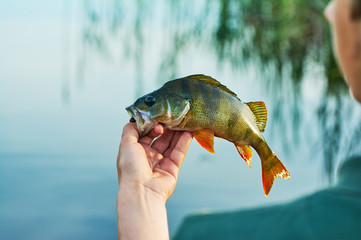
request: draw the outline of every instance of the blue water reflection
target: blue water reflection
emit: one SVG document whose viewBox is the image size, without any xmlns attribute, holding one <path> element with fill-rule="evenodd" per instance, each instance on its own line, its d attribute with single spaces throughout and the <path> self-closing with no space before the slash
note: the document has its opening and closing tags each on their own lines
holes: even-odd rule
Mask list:
<svg viewBox="0 0 361 240">
<path fill-rule="evenodd" d="M 82 157 L 71 155 L 53 155 L 13 153 L 7 154 L 2 153 L 0 165 L 1 213 L 1 239 L 115 239 L 117 235 L 116 220 L 116 214 L 114 209 L 117 185 L 114 176 L 114 169 L 108 167 L 89 165 L 89 161 L 95 161 L 90 157 Z"/>
</svg>

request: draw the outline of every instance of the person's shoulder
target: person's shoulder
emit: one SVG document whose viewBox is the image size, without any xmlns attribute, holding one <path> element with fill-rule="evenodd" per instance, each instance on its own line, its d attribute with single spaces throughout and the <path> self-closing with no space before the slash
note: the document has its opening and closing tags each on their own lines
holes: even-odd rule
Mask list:
<svg viewBox="0 0 361 240">
<path fill-rule="evenodd" d="M 228 212 L 193 214 L 185 218 L 174 237 L 175 240 L 188 239 L 261 239 L 265 238 L 272 239 L 313 239 L 317 238 L 324 239 L 344 239 L 343 236 L 347 236 L 348 239 L 358 239 L 354 237 L 361 235 L 361 229 L 359 225 L 361 221 L 361 211 L 360 196 L 338 188 L 330 187 L 307 195 L 287 203 L 276 205 L 251 209 L 246 209 Z"/>
<path fill-rule="evenodd" d="M 354 193 L 359 192 L 357 193 L 361 194 L 361 155 L 357 155 L 348 158 L 341 162 L 341 163 L 338 169 L 337 176 L 337 182 L 336 187 L 339 188 L 344 189 L 348 189 L 354 192 Z"/>
<path fill-rule="evenodd" d="M 292 209 L 286 204 L 245 210 L 240 210 L 227 212 L 209 213 L 194 214 L 185 218 L 182 223 L 173 239 L 175 240 L 186 239 L 220 239 L 224 240 L 229 239 L 256 239 L 268 236 L 274 236 L 274 234 L 268 234 L 275 231 L 273 229 L 282 228 L 285 223 L 289 223 L 292 219 Z"/>
</svg>

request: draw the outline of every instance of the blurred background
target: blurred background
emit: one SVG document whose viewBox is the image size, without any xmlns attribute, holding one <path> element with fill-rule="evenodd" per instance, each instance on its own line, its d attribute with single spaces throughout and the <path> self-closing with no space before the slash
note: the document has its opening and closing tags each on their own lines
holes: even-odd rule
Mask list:
<svg viewBox="0 0 361 240">
<path fill-rule="evenodd" d="M 265 101 L 269 114 L 265 137 L 268 143 L 281 159 L 291 174 L 291 180 L 277 179 L 268 198 L 264 198 L 259 157 L 254 153 L 252 168 L 248 168 L 237 152 L 233 144 L 221 139 L 215 139 L 215 154 L 210 154 L 194 141 L 184 162 L 176 189 L 167 204 L 170 233 L 174 233 L 184 215 L 197 212 L 244 209 L 286 202 L 334 184 L 336 168 L 342 160 L 360 149 L 361 125 L 361 108 L 351 100 L 332 53 L 329 27 L 323 15 L 327 0 L 264 1 L 260 0 L 223 0 L 177 1 L 113 0 L 105 1 L 31 0 L 0 1 L 0 239 L 113 239 L 117 238 L 116 205 L 117 185 L 116 160 L 122 127 L 130 119 L 125 110 L 136 98 L 159 87 L 168 80 L 198 73 L 212 76 L 236 93 L 242 101 Z"/>
</svg>

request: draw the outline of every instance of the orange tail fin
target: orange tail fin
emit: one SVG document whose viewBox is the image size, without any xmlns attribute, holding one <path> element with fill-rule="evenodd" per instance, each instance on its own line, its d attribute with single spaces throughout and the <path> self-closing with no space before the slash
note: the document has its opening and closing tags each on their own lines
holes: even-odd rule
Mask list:
<svg viewBox="0 0 361 240">
<path fill-rule="evenodd" d="M 261 160 L 262 164 L 262 177 L 264 192 L 266 196 L 267 197 L 270 190 L 271 190 L 274 180 L 275 177 L 280 178 L 286 179 L 290 179 L 290 174 L 282 163 L 277 156 L 273 153 L 270 157 L 265 160 Z"/>
</svg>

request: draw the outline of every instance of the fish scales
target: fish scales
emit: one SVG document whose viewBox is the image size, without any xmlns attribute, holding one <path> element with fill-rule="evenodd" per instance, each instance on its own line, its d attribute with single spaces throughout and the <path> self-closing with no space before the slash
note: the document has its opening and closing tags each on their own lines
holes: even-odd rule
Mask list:
<svg viewBox="0 0 361 240">
<path fill-rule="evenodd" d="M 241 108 L 241 104 L 239 104 L 237 99 L 225 92 L 213 86 L 208 85 L 201 81 L 194 81 L 187 79 L 180 80 L 183 86 L 187 85 L 187 87 L 191 91 L 182 93 L 183 97 L 190 99 L 191 107 L 188 114 L 190 119 L 184 127 L 185 130 L 190 130 L 201 129 L 212 130 L 216 136 L 225 138 L 230 137 L 236 138 L 240 129 L 236 129 L 237 121 L 241 120 L 241 115 L 239 111 L 233 111 Z M 231 121 L 231 128 L 224 125 Z M 228 114 L 232 112 L 231 116 Z"/>
<path fill-rule="evenodd" d="M 211 85 L 208 85 L 200 81 L 194 81 L 187 79 L 181 79 L 188 85 L 193 87 L 188 88 L 194 90 L 185 96 L 191 99 L 191 108 L 189 112 L 190 118 L 184 129 L 189 130 L 199 129 L 200 125 L 204 129 L 214 131 L 215 136 L 227 139 L 233 142 L 238 142 L 242 144 L 249 144 L 253 145 L 259 138 L 263 139 L 258 130 L 251 112 L 248 107 L 237 98 L 222 90 Z"/>
<path fill-rule="evenodd" d="M 214 79 L 204 75 L 193 75 L 186 77 L 170 81 L 165 84 L 159 89 L 140 98 L 132 105 L 126 109 L 136 123 L 140 136 L 144 136 L 158 123 L 162 123 L 168 128 L 178 130 L 191 131 L 196 139 L 204 148 L 213 153 L 214 136 L 223 138 L 235 144 L 237 150 L 250 168 L 252 153 L 250 146 L 254 148 L 260 157 L 262 168 L 262 179 L 265 195 L 267 196 L 273 184 L 275 177 L 288 179 L 290 176 L 287 170 L 275 154 L 269 147 L 261 133 L 263 132 L 266 125 L 267 117 L 267 110 L 263 102 L 257 102 L 243 103 L 234 93 Z"/>
</svg>

